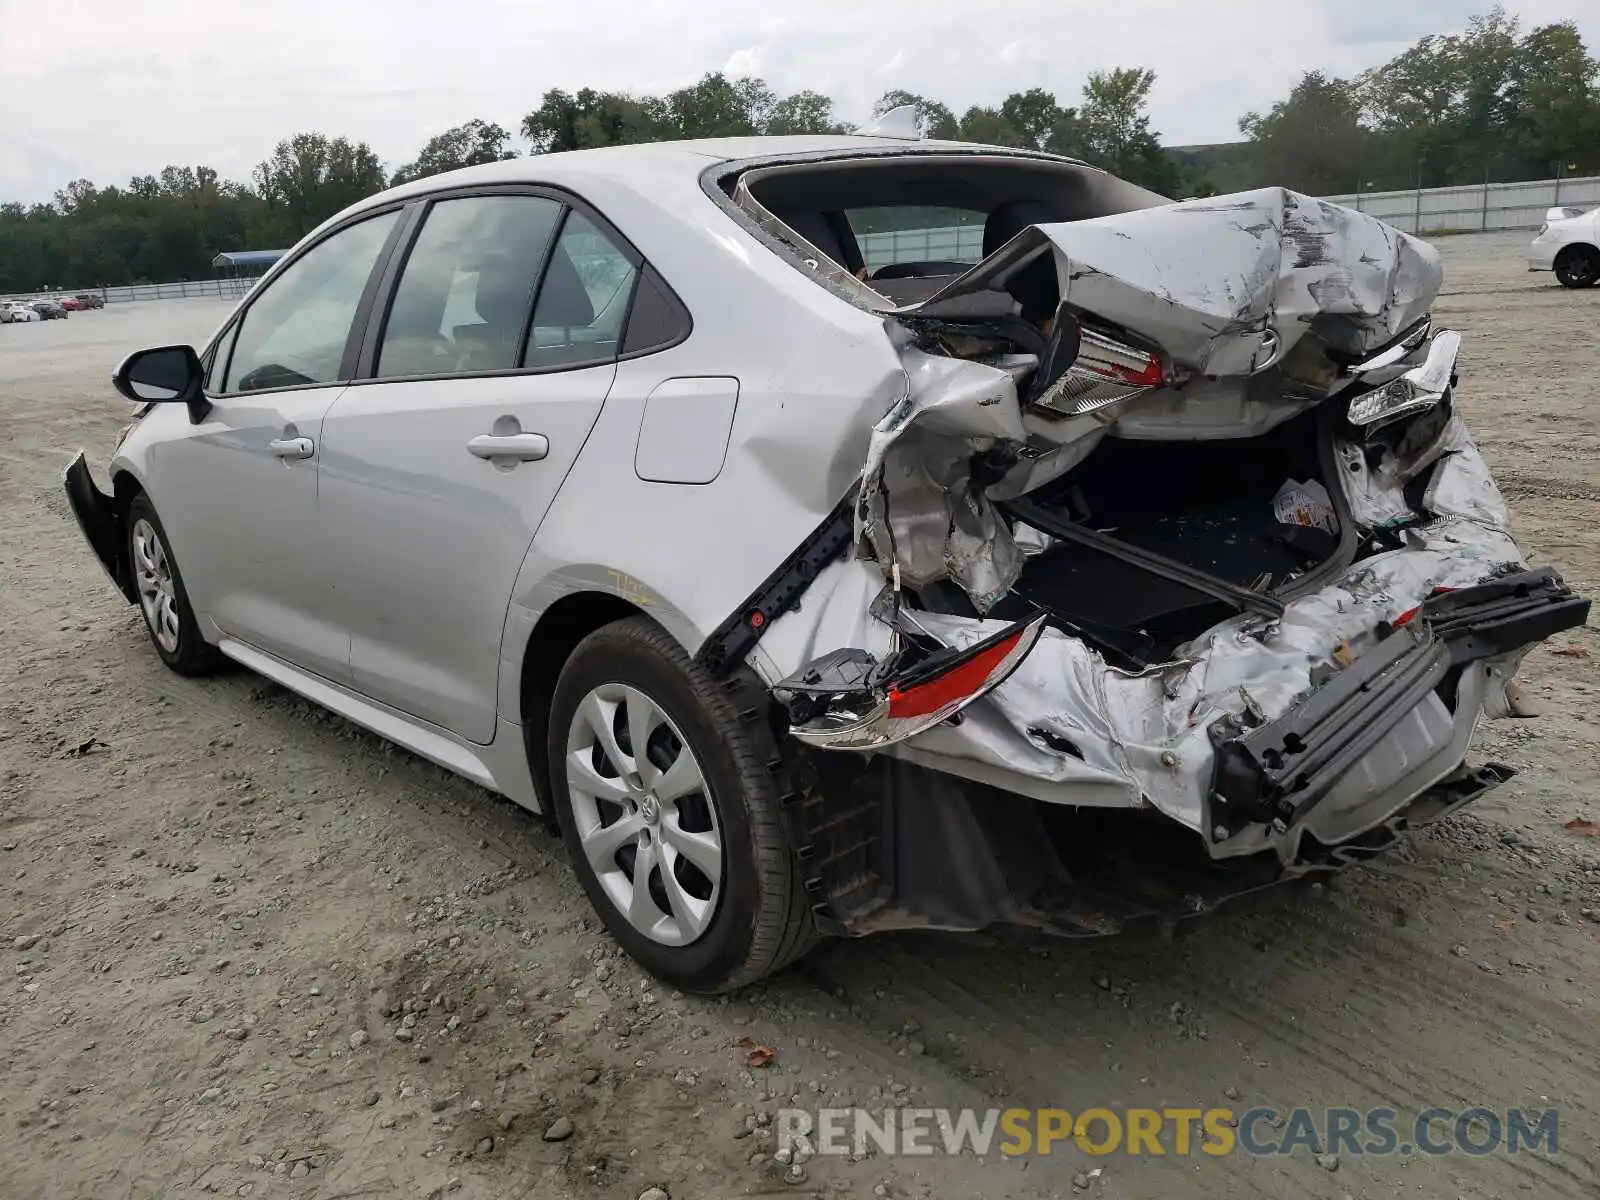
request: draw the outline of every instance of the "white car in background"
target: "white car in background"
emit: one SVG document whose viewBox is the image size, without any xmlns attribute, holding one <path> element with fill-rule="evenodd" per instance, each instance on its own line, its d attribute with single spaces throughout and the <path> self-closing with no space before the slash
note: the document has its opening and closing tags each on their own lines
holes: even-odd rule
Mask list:
<svg viewBox="0 0 1600 1200">
<path fill-rule="evenodd" d="M 1573 206 L 1548 208 L 1543 223 L 1529 251 L 1529 271 L 1554 271 L 1559 282 L 1568 288 L 1588 288 L 1600 281 L 1600 230 L 1596 227 L 1600 218 L 1600 208 L 1585 209 Z"/>
<path fill-rule="evenodd" d="M 39 313 L 30 306 L 20 302 L 12 301 L 0 302 L 0 323 L 17 323 L 38 321 L 42 319 Z"/>
</svg>

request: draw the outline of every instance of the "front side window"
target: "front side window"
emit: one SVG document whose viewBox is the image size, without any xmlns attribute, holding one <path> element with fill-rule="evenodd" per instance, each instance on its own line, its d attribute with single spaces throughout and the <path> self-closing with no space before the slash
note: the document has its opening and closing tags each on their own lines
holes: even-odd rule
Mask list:
<svg viewBox="0 0 1600 1200">
<path fill-rule="evenodd" d="M 368 219 L 332 235 L 287 266 L 252 302 L 239 323 L 223 391 L 240 392 L 279 387 L 306 386 L 339 381 L 344 348 L 365 286 L 400 213 L 395 210 Z"/>
<path fill-rule="evenodd" d="M 542 196 L 468 196 L 434 203 L 406 261 L 384 329 L 376 371 L 381 378 L 515 369 L 539 269 L 563 209 L 560 203 Z"/>
<path fill-rule="evenodd" d="M 523 365 L 536 368 L 585 365 L 615 360 L 639 270 L 630 258 L 585 215 L 573 209 L 567 217 L 541 283 Z"/>
<path fill-rule="evenodd" d="M 203 388 L 208 394 L 221 391 L 221 377 L 228 363 L 232 348 L 240 326 L 236 322 L 227 327 L 203 358 L 204 378 Z"/>
</svg>

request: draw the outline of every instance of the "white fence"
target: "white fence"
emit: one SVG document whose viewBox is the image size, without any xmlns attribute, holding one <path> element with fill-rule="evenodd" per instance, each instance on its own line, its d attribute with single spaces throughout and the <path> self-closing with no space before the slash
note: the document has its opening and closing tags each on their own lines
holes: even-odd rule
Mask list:
<svg viewBox="0 0 1600 1200">
<path fill-rule="evenodd" d="M 110 287 L 62 288 L 47 292 L 16 293 L 11 295 L 0 295 L 0 300 L 12 299 L 23 300 L 71 296 L 87 293 L 100 295 L 108 305 L 121 302 L 196 297 L 214 297 L 222 299 L 239 299 L 256 282 L 255 278 L 222 279 L 142 284 Z"/>
<path fill-rule="evenodd" d="M 981 225 L 964 225 L 910 230 L 857 234 L 856 239 L 866 265 L 873 269 L 892 263 L 916 261 L 924 262 L 943 261 L 975 263 L 982 257 L 983 229 Z"/>
<path fill-rule="evenodd" d="M 1327 197 L 1330 201 L 1359 209 L 1409 233 L 1456 232 L 1531 229 L 1542 225 L 1546 209 L 1564 204 L 1589 209 L 1600 205 L 1600 177 L 1575 177 L 1511 183 L 1489 183 L 1444 188 L 1363 193 Z"/>
</svg>

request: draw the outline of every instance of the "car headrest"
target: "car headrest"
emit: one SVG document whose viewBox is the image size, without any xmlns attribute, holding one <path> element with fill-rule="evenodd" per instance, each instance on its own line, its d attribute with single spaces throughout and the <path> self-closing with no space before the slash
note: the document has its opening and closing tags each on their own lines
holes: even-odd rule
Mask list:
<svg viewBox="0 0 1600 1200">
<path fill-rule="evenodd" d="M 474 305 L 478 315 L 494 330 L 519 329 L 525 314 L 532 283 L 524 266 L 509 255 L 485 259 L 479 266 Z"/>
<path fill-rule="evenodd" d="M 565 247 L 558 243 L 554 250 L 542 284 L 536 308 L 536 324 L 546 327 L 584 327 L 593 323 L 595 315 L 589 294 L 575 265 Z"/>
<path fill-rule="evenodd" d="M 983 256 L 987 257 L 1031 225 L 1054 222 L 1059 219 L 1049 207 L 1041 202 L 1032 200 L 1013 200 L 1004 202 L 991 211 L 985 221 L 982 249 Z"/>
</svg>

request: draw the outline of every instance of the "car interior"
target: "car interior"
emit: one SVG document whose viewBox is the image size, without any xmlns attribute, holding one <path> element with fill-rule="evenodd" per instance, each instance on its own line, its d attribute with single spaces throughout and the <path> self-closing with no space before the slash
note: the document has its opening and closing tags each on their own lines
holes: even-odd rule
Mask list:
<svg viewBox="0 0 1600 1200">
<path fill-rule="evenodd" d="M 1086 166 L 1054 160 L 987 155 L 900 154 L 753 168 L 728 181 L 845 271 L 898 305 L 925 299 L 1033 224 L 1071 221 L 1165 203 L 1167 199 Z M 895 209 L 946 210 L 983 222 L 979 252 L 956 259 L 904 259 L 869 266 L 854 224 L 864 212 L 891 214 Z M 1015 274 L 1006 285 L 1026 318 L 1039 322 L 1054 312 L 1059 296 L 1051 263 L 1040 259 Z"/>
<path fill-rule="evenodd" d="M 378 371 L 385 377 L 506 370 L 518 366 L 517 353 L 536 271 L 523 256 L 496 251 L 471 259 L 449 263 L 450 271 L 432 273 L 425 281 L 412 276 L 418 286 L 399 288 L 387 323 Z M 598 311 L 565 237 L 553 247 L 535 305 L 524 367 L 572 365 L 614 357 L 630 290 L 626 285 L 600 289 L 606 305 Z"/>
</svg>

